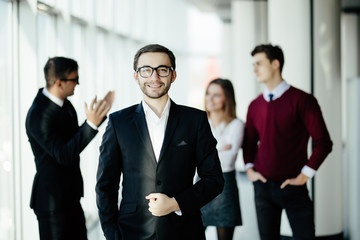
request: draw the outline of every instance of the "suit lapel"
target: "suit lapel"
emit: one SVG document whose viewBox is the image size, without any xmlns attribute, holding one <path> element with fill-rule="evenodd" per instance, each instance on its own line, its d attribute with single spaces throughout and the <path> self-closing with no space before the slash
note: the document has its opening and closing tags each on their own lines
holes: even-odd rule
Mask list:
<svg viewBox="0 0 360 240">
<path fill-rule="evenodd" d="M 159 158 L 159 163 L 165 153 L 167 148 L 176 129 L 178 124 L 178 106 L 171 100 L 170 110 L 166 128 L 164 139 L 161 150 Z"/>
<path fill-rule="evenodd" d="M 70 101 L 67 99 L 65 99 L 64 104 L 62 108 L 71 119 L 73 123 L 74 122 L 77 124 L 78 121 L 75 109 L 74 108 Z"/>
<path fill-rule="evenodd" d="M 141 104 L 139 104 L 136 109 L 135 112 L 134 121 L 139 134 L 140 138 L 141 139 L 146 151 L 153 160 L 154 161 L 156 162 L 156 160 L 151 141 L 147 126 L 144 112 Z"/>
<path fill-rule="evenodd" d="M 55 103 L 47 97 L 42 93 L 43 88 L 41 88 L 38 93 L 37 97 L 36 98 L 36 102 L 42 108 L 44 112 L 48 112 L 52 115 L 56 116 L 56 118 L 62 121 L 66 121 L 68 123 L 72 123 L 78 126 L 77 117 L 75 110 L 70 101 L 66 99 L 63 106 L 61 107 Z"/>
</svg>

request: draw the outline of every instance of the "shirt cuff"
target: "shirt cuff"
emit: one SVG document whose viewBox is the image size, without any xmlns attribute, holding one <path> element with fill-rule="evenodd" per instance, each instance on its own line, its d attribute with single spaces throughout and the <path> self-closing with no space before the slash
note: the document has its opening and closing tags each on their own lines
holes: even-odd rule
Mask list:
<svg viewBox="0 0 360 240">
<path fill-rule="evenodd" d="M 244 169 L 245 167 L 245 171 L 246 171 L 250 168 L 253 168 L 254 166 L 254 164 L 252 163 L 246 163 Z"/>
<path fill-rule="evenodd" d="M 89 126 L 95 130 L 98 130 L 98 127 L 94 124 L 88 120 L 86 120 L 86 122 Z"/>
<path fill-rule="evenodd" d="M 302 168 L 301 172 L 308 177 L 311 178 L 315 175 L 316 172 L 317 171 L 311 168 L 306 165 Z"/>
<path fill-rule="evenodd" d="M 182 216 L 182 211 L 181 210 L 178 210 L 174 211 L 178 216 Z M 176 200 L 174 197 L 172 198 Z"/>
</svg>

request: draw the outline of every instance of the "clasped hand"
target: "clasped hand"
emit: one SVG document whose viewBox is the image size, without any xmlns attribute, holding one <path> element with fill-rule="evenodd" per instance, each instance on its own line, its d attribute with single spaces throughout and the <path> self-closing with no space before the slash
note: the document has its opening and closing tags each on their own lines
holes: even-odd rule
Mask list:
<svg viewBox="0 0 360 240">
<path fill-rule="evenodd" d="M 149 201 L 148 205 L 149 207 L 149 211 L 155 216 L 163 216 L 167 215 L 172 212 L 179 210 L 180 210 L 179 206 L 175 198 L 170 198 L 166 195 L 161 193 L 152 193 L 144 197 Z"/>
<path fill-rule="evenodd" d="M 97 97 L 94 98 L 91 103 L 89 109 L 87 104 L 85 101 L 85 112 L 88 120 L 92 123 L 97 126 L 99 126 L 110 109 L 114 100 L 114 91 L 109 91 L 105 97 L 101 100 L 97 101 Z"/>
</svg>

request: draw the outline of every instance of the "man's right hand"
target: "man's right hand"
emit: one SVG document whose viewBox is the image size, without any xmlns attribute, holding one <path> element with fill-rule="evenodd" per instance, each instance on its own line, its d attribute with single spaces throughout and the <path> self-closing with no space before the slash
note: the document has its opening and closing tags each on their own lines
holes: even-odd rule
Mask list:
<svg viewBox="0 0 360 240">
<path fill-rule="evenodd" d="M 248 178 L 253 182 L 257 181 L 258 180 L 263 181 L 261 182 L 266 183 L 267 180 L 263 175 L 256 171 L 251 167 L 246 170 L 246 171 Z"/>
</svg>

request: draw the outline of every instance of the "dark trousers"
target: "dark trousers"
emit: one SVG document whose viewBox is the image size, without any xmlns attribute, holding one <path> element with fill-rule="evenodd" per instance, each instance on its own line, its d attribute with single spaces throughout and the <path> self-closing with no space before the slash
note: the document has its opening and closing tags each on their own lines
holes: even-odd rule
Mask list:
<svg viewBox="0 0 360 240">
<path fill-rule="evenodd" d="M 314 213 L 312 201 L 310 200 L 306 184 L 301 186 L 295 186 L 289 185 L 280 190 L 281 182 L 268 181 L 265 184 L 260 181 L 254 182 L 255 202 L 259 232 L 262 240 L 276 240 L 280 239 L 280 230 L 282 209 L 285 209 L 293 234 L 293 238 L 296 240 L 311 240 L 315 239 L 315 234 Z"/>
<path fill-rule="evenodd" d="M 38 220 L 39 226 L 40 239 L 43 240 L 87 240 L 87 233 L 85 221 L 84 213 L 80 204 L 70 210 L 55 212 L 39 212 L 35 211 Z"/>
</svg>

